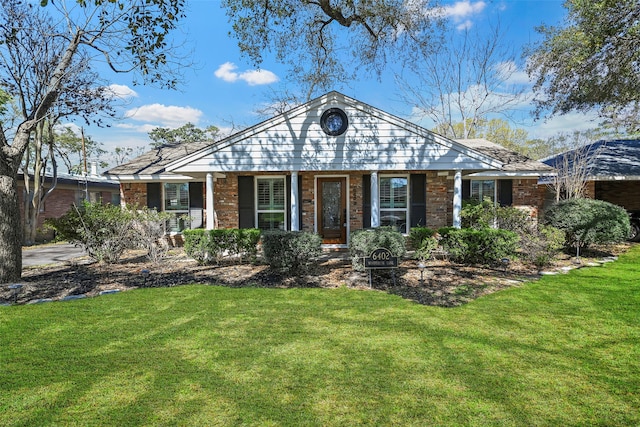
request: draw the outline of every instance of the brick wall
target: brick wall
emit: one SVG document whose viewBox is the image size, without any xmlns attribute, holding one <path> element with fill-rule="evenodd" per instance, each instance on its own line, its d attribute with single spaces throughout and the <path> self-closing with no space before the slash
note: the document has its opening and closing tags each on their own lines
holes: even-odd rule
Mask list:
<svg viewBox="0 0 640 427">
<path fill-rule="evenodd" d="M 444 172 L 432 171 L 428 171 L 426 181 L 426 226 L 430 228 L 438 228 L 452 225 L 453 206 L 453 182 L 448 173 L 444 176 Z"/>
<path fill-rule="evenodd" d="M 214 183 L 214 208 L 216 212 L 219 228 L 238 228 L 239 224 L 238 207 L 238 174 L 230 173 L 226 173 L 224 178 L 217 178 Z M 206 206 L 206 194 L 205 196 L 205 208 Z"/>
<path fill-rule="evenodd" d="M 594 190 L 595 198 L 609 202 L 622 207 L 630 211 L 640 211 L 640 181 L 599 181 L 594 183 Z"/>
<path fill-rule="evenodd" d="M 122 206 L 138 206 L 143 207 L 147 206 L 147 183 L 124 183 L 120 185 L 121 198 L 121 202 Z"/>
<path fill-rule="evenodd" d="M 545 192 L 545 188 L 538 185 L 538 179 L 512 179 L 512 206 L 527 210 L 532 218 L 538 218 L 540 211 L 544 208 Z"/>
</svg>

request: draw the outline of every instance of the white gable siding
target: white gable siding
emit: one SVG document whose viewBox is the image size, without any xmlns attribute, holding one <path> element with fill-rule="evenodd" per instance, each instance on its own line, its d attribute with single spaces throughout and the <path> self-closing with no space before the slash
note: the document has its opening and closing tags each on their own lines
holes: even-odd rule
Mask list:
<svg viewBox="0 0 640 427">
<path fill-rule="evenodd" d="M 298 171 L 311 171 L 384 170 L 389 171 L 466 169 L 487 170 L 499 167 L 492 159 L 463 148 L 454 142 L 424 131 L 420 132 L 417 126 L 396 120 L 377 109 L 334 99 L 294 110 L 239 134 L 236 138 L 232 138 L 177 165 L 172 170 L 178 173 L 193 173 L 215 171 L 221 172 Z M 335 137 L 326 135 L 321 129 L 320 116 L 324 110 L 335 107 L 342 108 L 348 116 L 349 126 L 345 134 Z"/>
</svg>

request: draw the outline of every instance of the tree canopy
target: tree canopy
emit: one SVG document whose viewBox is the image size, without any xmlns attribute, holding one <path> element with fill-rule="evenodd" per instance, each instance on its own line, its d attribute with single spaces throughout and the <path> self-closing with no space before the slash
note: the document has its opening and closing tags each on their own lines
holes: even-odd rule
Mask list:
<svg viewBox="0 0 640 427">
<path fill-rule="evenodd" d="M 252 0 L 223 0 L 222 4 L 233 27 L 233 31 L 230 36 L 237 38 L 240 49 L 255 65 L 260 65 L 266 52 L 274 52 L 278 60 L 290 65 L 291 77 L 307 88 L 307 98 L 311 98 L 313 93 L 330 89 L 337 82 L 345 82 L 352 78 L 356 70 L 364 70 L 375 73 L 380 73 L 387 61 L 412 52 L 417 43 L 429 42 L 433 27 L 439 20 L 439 15 L 428 0 L 278 0 L 274 1 Z"/>
<path fill-rule="evenodd" d="M 544 36 L 542 42 L 530 48 L 528 72 L 535 79 L 536 103 L 538 116 L 548 112 L 552 114 L 563 114 L 573 111 L 597 110 L 605 117 L 626 117 L 627 123 L 637 126 L 640 101 L 640 31 L 640 0 L 565 0 L 565 6 L 568 11 L 567 25 L 563 27 L 543 26 L 537 30 Z"/>
<path fill-rule="evenodd" d="M 181 143 L 187 143 L 211 141 L 215 141 L 218 137 L 219 129 L 214 126 L 210 126 L 204 129 L 196 127 L 193 123 L 188 123 L 176 129 L 164 128 L 155 128 L 149 132 L 149 138 L 153 141 L 150 145 L 154 148 L 158 148 L 165 145 L 171 145 Z"/>
</svg>

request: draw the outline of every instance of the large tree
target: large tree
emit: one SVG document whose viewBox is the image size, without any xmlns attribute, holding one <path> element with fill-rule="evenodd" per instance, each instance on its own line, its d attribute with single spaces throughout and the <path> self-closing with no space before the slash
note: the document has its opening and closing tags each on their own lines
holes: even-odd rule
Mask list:
<svg viewBox="0 0 640 427">
<path fill-rule="evenodd" d="M 536 102 L 538 115 L 551 114 L 563 114 L 573 111 L 598 111 L 620 128 L 619 120 L 623 117 L 630 130 L 638 130 L 640 106 L 640 35 L 640 0 L 565 0 L 565 6 L 569 15 L 563 27 L 543 26 L 538 30 L 544 36 L 541 42 L 529 49 L 528 73 L 535 79 Z"/>
<path fill-rule="evenodd" d="M 125 72 L 134 71 L 141 80 L 165 87 L 174 87 L 178 82 L 177 63 L 172 60 L 173 47 L 167 37 L 183 14 L 184 0 L 96 0 L 89 2 L 82 0 L 76 2 L 59 0 L 49 3 L 43 0 L 42 4 L 59 24 L 48 37 L 60 43 L 64 47 L 40 96 L 29 105 L 25 105 L 26 115 L 15 128 L 7 129 L 3 124 L 0 131 L 0 224 L 0 284 L 20 279 L 22 265 L 21 250 L 22 236 L 20 222 L 17 187 L 17 180 L 20 163 L 37 126 L 48 118 L 56 104 L 70 89 L 67 85 L 69 73 L 79 57 L 84 55 L 91 62 L 100 60 L 107 64 L 115 71 Z M 20 39 L 22 32 L 31 30 L 18 25 L 22 20 L 13 13 L 22 13 L 23 7 L 29 8 L 38 7 L 15 0 L 5 0 L 0 6 L 0 52 L 6 54 L 7 45 Z M 19 90 L 30 83 L 17 76 L 2 74 L 2 78 L 16 83 Z M 4 81 L 1 86 L 11 95 L 12 90 L 7 90 Z"/>
<path fill-rule="evenodd" d="M 187 143 L 211 141 L 215 141 L 218 137 L 219 129 L 213 125 L 203 129 L 198 127 L 191 123 L 188 123 L 176 129 L 158 127 L 153 129 L 149 133 L 149 138 L 153 141 L 150 145 L 154 148 L 159 148 L 165 145 L 172 145 L 176 144 Z"/>
<path fill-rule="evenodd" d="M 471 138 L 478 128 L 482 127 L 490 116 L 501 115 L 505 117 L 524 99 L 525 85 L 513 79 L 518 70 L 515 53 L 506 39 L 499 24 L 495 24 L 484 34 L 475 27 L 461 31 L 453 27 L 443 32 L 439 44 L 432 46 L 416 45 L 414 60 L 408 62 L 402 75 L 398 77 L 404 100 L 414 107 L 415 114 L 421 114 L 432 121 L 445 134 L 454 138 Z"/>
<path fill-rule="evenodd" d="M 305 87 L 307 100 L 315 93 L 333 88 L 336 82 L 345 82 L 352 78 L 356 70 L 364 70 L 379 74 L 389 60 L 396 60 L 413 51 L 418 43 L 430 43 L 434 25 L 442 15 L 433 7 L 436 2 L 428 0 L 290 0 L 265 1 L 261 0 L 223 0 L 222 4 L 233 26 L 232 36 L 237 38 L 241 51 L 257 65 L 261 64 L 265 53 L 274 52 L 277 59 L 290 65 L 290 77 Z"/>
</svg>

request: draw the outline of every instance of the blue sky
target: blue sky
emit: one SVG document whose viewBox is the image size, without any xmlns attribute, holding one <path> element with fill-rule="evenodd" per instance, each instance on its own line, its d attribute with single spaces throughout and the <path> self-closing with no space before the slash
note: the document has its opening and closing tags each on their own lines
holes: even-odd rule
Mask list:
<svg viewBox="0 0 640 427">
<path fill-rule="evenodd" d="M 181 25 L 181 31 L 188 41 L 188 46 L 192 50 L 194 65 L 184 71 L 185 82 L 175 91 L 132 85 L 130 75 L 106 73 L 102 76 L 112 83 L 114 90 L 127 99 L 118 109 L 120 118 L 111 122 L 111 127 L 104 129 L 93 126 L 85 127 L 85 132 L 111 152 L 115 147 L 148 147 L 148 132 L 155 127 L 179 127 L 189 121 L 202 128 L 213 124 L 226 131 L 233 125 L 239 128 L 252 125 L 264 119 L 255 113 L 256 109 L 267 102 L 269 93 L 286 85 L 294 90 L 286 81 L 286 67 L 276 63 L 267 56 L 259 71 L 241 56 L 236 40 L 228 35 L 231 27 L 225 14 L 217 0 L 189 0 L 186 18 Z M 561 0 L 506 0 L 500 1 L 464 0 L 445 2 L 447 15 L 454 27 L 465 28 L 476 26 L 480 28 L 498 20 L 513 48 L 519 51 L 527 44 L 539 39 L 534 27 L 543 24 L 563 23 L 566 13 Z M 416 121 L 410 106 L 400 101 L 399 92 L 392 74 L 384 73 L 380 82 L 374 76 L 337 89 L 350 96 L 404 118 Z M 569 115 L 534 124 L 524 105 L 521 114 L 531 137 L 545 137 L 562 130 L 580 129 L 592 125 L 583 115 Z M 524 70 L 519 70 L 515 77 L 524 78 Z M 419 123 L 429 127 L 429 122 Z"/>
</svg>

